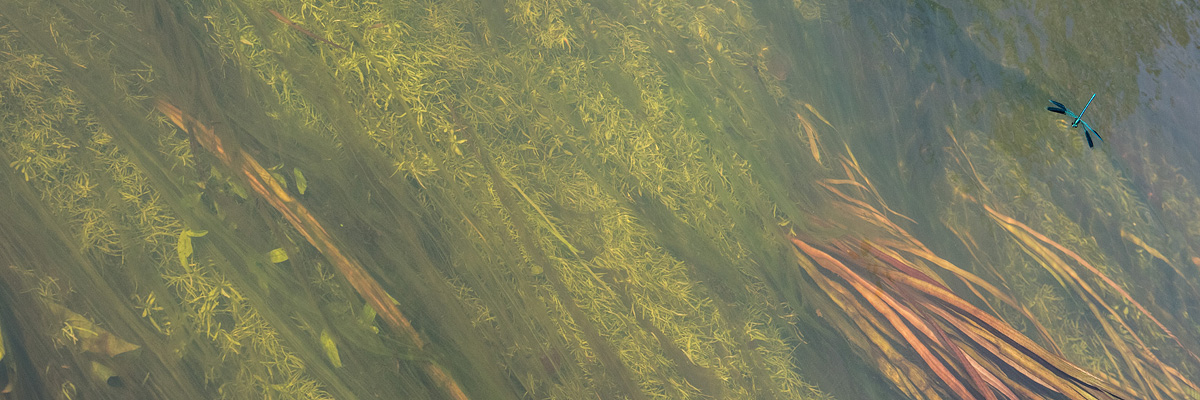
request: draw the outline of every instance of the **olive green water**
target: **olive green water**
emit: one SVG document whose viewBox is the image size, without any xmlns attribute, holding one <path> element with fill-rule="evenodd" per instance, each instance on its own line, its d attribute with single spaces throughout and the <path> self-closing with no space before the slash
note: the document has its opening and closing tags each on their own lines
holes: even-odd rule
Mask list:
<svg viewBox="0 0 1200 400">
<path fill-rule="evenodd" d="M 840 220 L 818 180 L 845 179 L 852 154 L 898 223 L 942 257 L 1008 289 L 1047 327 L 1066 360 L 1136 388 L 1140 380 L 1115 351 L 1119 341 L 1091 317 L 1086 299 L 1036 263 L 977 206 L 991 204 L 1084 257 L 1125 289 L 1193 350 L 1199 331 L 1188 315 L 1200 302 L 1200 200 L 1196 185 L 1194 98 L 1194 6 L 1125 1 L 1099 5 L 992 2 L 700 1 L 225 1 L 5 1 L 0 2 L 0 234 L 1 326 L 12 397 L 65 399 L 132 398 L 454 398 L 445 378 L 473 399 L 826 399 L 892 399 L 904 396 L 864 354 L 823 321 L 819 289 L 797 269 L 785 232 L 816 238 L 870 237 L 876 229 L 860 221 L 832 228 L 818 220 Z M 330 253 L 271 202 L 285 197 L 303 205 L 340 249 L 378 283 L 415 330 L 415 337 L 388 323 Z M 1194 381 L 1199 367 L 1113 290 L 1099 290 L 1163 362 Z M 1091 93 L 1099 93 L 1086 116 L 1106 140 L 1090 150 L 1077 130 L 1044 108 L 1052 98 L 1079 109 Z M 234 158 L 257 160 L 282 190 L 262 193 L 204 142 L 206 128 Z M 155 103 L 167 102 L 195 119 L 180 129 Z M 1033 328 L 999 312 L 1029 336 Z"/>
</svg>

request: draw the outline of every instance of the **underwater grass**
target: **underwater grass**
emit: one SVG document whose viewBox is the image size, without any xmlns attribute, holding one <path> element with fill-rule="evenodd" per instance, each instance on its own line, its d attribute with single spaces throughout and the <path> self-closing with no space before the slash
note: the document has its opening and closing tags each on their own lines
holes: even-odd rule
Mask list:
<svg viewBox="0 0 1200 400">
<path fill-rule="evenodd" d="M 1058 336 L 1067 343 L 1062 347 L 1065 353 L 1079 359 L 1085 364 L 1115 375 L 1150 398 L 1178 397 L 1193 389 L 1183 370 L 1194 369 L 1195 361 L 1186 327 L 1182 337 L 1175 335 L 1181 328 L 1168 328 L 1174 321 L 1160 309 L 1144 302 L 1146 297 L 1153 303 L 1157 294 L 1152 290 L 1130 294 L 1124 289 L 1129 275 L 1137 276 L 1139 269 L 1114 269 L 1096 249 L 1095 241 L 1089 241 L 1069 224 L 1048 224 L 1043 221 L 1056 221 L 1057 213 L 1051 212 L 1045 217 L 1024 223 L 1014 216 L 1002 214 L 1000 205 L 986 204 L 992 192 L 967 194 L 960 190 L 954 196 L 966 200 L 963 205 L 973 205 L 998 226 L 1001 234 L 992 238 L 974 238 L 965 233 L 959 235 L 965 243 L 997 240 L 1008 241 L 1012 249 L 1023 255 L 1014 257 L 1021 262 L 1039 266 L 1058 281 L 1057 287 L 1041 286 L 1029 308 L 1039 315 L 1062 315 L 1062 299 L 1077 299 L 1089 311 L 1070 319 L 1083 318 L 1093 323 L 1056 323 L 1061 327 L 1050 327 L 1051 331 L 1062 332 L 1072 336 Z M 1007 284 L 1017 290 L 1028 283 L 1027 272 L 1012 273 L 1013 269 L 1002 269 L 1003 261 L 993 267 L 997 276 L 1011 275 Z M 1130 196 L 1126 188 L 1087 201 L 1100 207 L 1108 201 Z M 995 179 L 988 185 L 997 191 L 1031 183 L 1017 180 Z M 959 165 L 973 181 L 979 182 L 990 177 L 970 172 L 979 170 L 964 168 L 968 153 L 962 150 Z M 1102 340 L 1098 341 L 1077 339 L 1094 326 Z M 1125 211 L 1120 214 L 1120 219 L 1139 218 L 1146 215 Z M 1128 223 L 1144 231 L 1154 226 L 1143 223 Z M 1174 285 L 1185 288 L 1192 286 L 1184 279 Z M 1040 201 L 1038 194 L 1021 199 Z M 1050 230 L 1046 233 L 1034 228 L 1038 224 Z M 1006 206 L 1009 210 L 1022 209 L 1019 204 Z M 1160 351 L 1167 347 L 1179 349 L 1175 351 Z M 991 157 L 984 157 L 982 161 L 992 163 Z M 973 164 L 978 165 L 981 159 L 976 157 Z M 1051 239 L 1052 235 L 1068 240 Z M 1115 208 L 1122 208 L 1118 200 Z"/>
<path fill-rule="evenodd" d="M 476 2 L 454 0 L 373 3 L 239 1 L 76 4 L 67 2 L 0 3 L 6 24 L 4 110 L 7 179 L 21 187 L 38 220 L 77 251 L 75 261 L 38 279 L 15 278 L 25 290 L 44 287 L 45 296 L 148 351 L 130 363 L 169 372 L 138 375 L 135 391 L 161 387 L 200 397 L 627 398 L 830 398 L 802 375 L 794 350 L 832 339 L 849 343 L 875 371 L 908 397 L 1025 396 L 1057 388 L 1070 398 L 1086 398 L 1069 390 L 1121 390 L 1055 360 L 1055 343 L 1034 344 L 949 291 L 964 285 L 994 309 L 1019 316 L 1048 342 L 1055 326 L 1042 327 L 1007 289 L 942 258 L 901 226 L 911 219 L 888 207 L 848 145 L 841 157 L 829 145 L 845 134 L 829 109 L 796 100 L 797 81 L 769 68 L 774 46 L 749 5 L 736 2 Z M 1145 392 L 1174 393 L 1192 388 L 1170 365 L 1139 350 L 1155 342 L 1148 338 L 1107 355 L 1125 361 Z M 87 368 L 88 350 L 67 344 L 72 374 Z M 1059 248 L 1034 238 L 1016 242 L 1037 257 Z M 51 255 L 10 260 L 22 277 Z M 1141 328 L 1141 324 L 1103 325 L 1110 338 Z M 1119 280 L 1082 292 L 1097 300 Z M 1094 301 L 1094 316 L 1125 314 Z M 837 211 L 847 218 L 819 222 L 812 216 Z M 55 380 L 81 388 L 83 373 Z M 828 239 L 851 230 L 870 240 Z M 791 241 L 799 235 L 812 242 L 804 251 Z M 75 294 L 56 292 L 51 281 L 72 288 Z M 1018 376 L 1028 377 L 1041 387 L 1020 386 Z M 54 346 L 30 347 L 43 358 Z M 961 238 L 985 242 L 964 228 Z"/>
<path fill-rule="evenodd" d="M 201 348 L 188 359 L 210 373 L 193 384 L 222 394 L 291 393 L 293 387 L 345 398 L 362 389 L 346 370 L 388 355 L 418 365 L 468 354 L 494 358 L 507 376 L 520 376 L 520 389 L 486 378 L 464 360 L 452 363 L 448 375 L 467 376 L 468 392 L 507 392 L 572 397 L 581 390 L 672 397 L 723 393 L 815 393 L 788 369 L 787 350 L 756 296 L 737 295 L 740 303 L 712 302 L 686 270 L 631 213 L 622 193 L 648 193 L 671 214 L 684 205 L 708 211 L 717 203 L 704 179 L 738 175 L 747 166 L 731 154 L 694 158 L 706 151 L 673 109 L 674 95 L 661 89 L 661 77 L 643 73 L 651 56 L 639 43 L 641 34 L 598 13 L 593 19 L 624 49 L 621 73 L 597 72 L 572 55 L 546 59 L 518 47 L 484 62 L 468 61 L 471 43 L 460 29 L 463 18 L 485 21 L 470 8 L 406 2 L 387 12 L 375 7 L 345 9 L 229 2 L 208 8 L 219 49 L 229 56 L 224 78 L 163 65 L 153 49 L 121 44 L 112 50 L 129 61 L 80 58 L 84 74 L 55 84 L 75 87 L 88 103 L 109 95 L 103 76 L 141 62 L 144 71 L 121 104 L 88 109 L 101 115 L 99 125 L 118 132 L 157 132 L 112 136 L 109 155 L 129 158 L 123 169 L 147 174 L 145 187 L 130 198 L 159 197 L 173 218 L 149 216 L 137 222 L 165 222 L 174 227 L 153 235 L 159 266 L 174 272 L 139 279 L 157 290 L 130 295 L 144 323 L 167 335 L 211 339 L 212 352 L 194 339 L 178 339 Z M 414 338 L 374 355 L 373 317 L 357 329 L 336 329 L 334 310 L 363 310 L 357 298 L 345 296 L 344 280 L 328 275 L 354 256 L 364 260 L 367 275 L 378 277 L 434 343 L 425 352 Z M 564 93 L 595 93 L 627 71 L 640 74 L 631 82 L 650 97 L 640 96 L 652 124 L 627 124 L 622 104 L 596 96 L 569 100 L 589 102 L 584 115 L 610 122 L 594 125 L 594 138 L 609 138 L 587 174 L 531 170 L 532 159 L 570 171 L 570 149 L 597 149 L 561 129 L 583 126 L 554 115 Z M 264 312 L 256 327 L 276 329 L 283 346 L 299 351 L 271 368 L 302 367 L 323 384 L 292 374 L 265 374 L 287 379 L 287 384 L 256 379 L 252 368 L 239 380 L 217 374 L 211 356 L 236 366 L 250 341 L 275 354 L 288 354 L 253 329 L 226 326 L 224 311 Z M 67 17 L 85 20 L 84 26 L 109 25 L 106 38 L 167 33 L 173 26 L 136 30 L 130 16 L 116 11 L 105 25 L 85 18 L 74 5 L 60 5 Z M 535 43 L 570 52 L 572 39 L 552 38 L 565 26 L 551 20 L 549 28 L 493 26 L 496 41 L 522 31 L 543 32 Z M 459 300 L 472 305 L 475 321 L 502 328 L 497 335 L 442 319 Z M 345 257 L 333 255 L 334 242 L 352 243 L 369 242 L 410 244 L 381 254 L 351 247 Z M 205 39 L 186 29 L 162 36 L 183 38 L 183 52 L 200 43 L 196 64 L 212 63 Z M 703 227 L 692 235 L 708 236 L 729 222 L 690 210 L 685 223 Z M 178 109 L 149 124 L 134 120 L 165 98 Z M 295 193 L 277 171 L 304 170 L 307 194 Z M 374 294 L 372 311 L 404 332 L 382 295 Z M 609 269 L 630 274 L 620 293 L 598 276 Z M 717 258 L 733 260 L 748 252 L 721 238 Z M 167 26 L 188 19 L 188 14 L 170 8 L 153 10 Z M 243 92 L 211 92 L 205 85 L 224 86 L 232 75 L 245 84 Z M 610 387 L 620 363 L 633 362 L 635 374 Z M 552 77 L 556 71 L 575 75 L 547 80 L 520 72 L 531 67 Z M 500 341 L 491 354 L 467 353 L 488 340 Z M 598 215 L 605 225 L 588 226 L 572 214 Z M 499 130 L 525 131 L 528 141 L 506 140 Z M 310 311 L 271 310 L 271 302 L 299 305 Z M 106 251 L 138 258 L 125 242 Z M 613 319 L 630 305 L 644 318 Z M 338 230 L 312 224 L 315 214 L 333 221 Z M 24 28 L 23 35 L 50 39 L 50 32 Z M 376 373 L 406 374 L 405 368 L 375 368 Z M 16 169 L 37 179 L 31 164 L 17 164 Z M 412 15 L 410 20 L 385 22 L 392 13 Z M 55 62 L 70 65 L 70 55 L 54 54 Z M 529 86 L 551 96 L 528 98 Z M 84 35 L 68 30 L 55 35 L 81 39 Z M 754 184 L 740 177 L 733 183 L 743 189 Z M 689 6 L 672 4 L 676 12 L 693 13 Z M 368 101 L 365 107 L 349 107 L 351 99 Z M 148 137 L 171 139 L 159 148 Z M 413 254 L 425 254 L 425 261 L 406 262 Z M 725 47 L 703 32 L 709 46 Z M 720 199 L 737 210 L 734 196 Z M 487 124 L 481 134 L 463 130 Z M 541 25 L 539 17 L 515 22 Z M 553 89 L 567 81 L 581 87 Z M 622 350 L 603 350 L 608 340 Z M 453 268 L 450 260 L 472 260 Z M 221 127 L 206 135 L 204 125 Z M 550 293 L 557 301 L 536 300 Z M 282 126 L 290 135 L 271 133 Z M 181 130 L 168 129 L 172 118 Z"/>
</svg>

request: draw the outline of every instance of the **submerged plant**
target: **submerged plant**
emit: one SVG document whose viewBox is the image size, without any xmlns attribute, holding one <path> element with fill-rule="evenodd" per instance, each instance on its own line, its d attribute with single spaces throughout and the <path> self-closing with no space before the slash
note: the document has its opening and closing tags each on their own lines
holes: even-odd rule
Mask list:
<svg viewBox="0 0 1200 400">
<path fill-rule="evenodd" d="M 861 377 L 886 377 L 891 387 L 912 398 L 1138 395 L 1165 397 L 1195 389 L 1183 364 L 1152 349 L 1189 345 L 1188 332 L 1160 314 L 1094 258 L 1086 240 L 1068 240 L 1002 207 L 987 194 L 1008 188 L 990 180 L 955 196 L 955 206 L 978 214 L 946 217 L 977 260 L 1001 258 L 986 243 L 1059 279 L 1063 288 L 1004 281 L 1007 271 L 963 268 L 900 226 L 917 221 L 883 204 L 886 196 L 846 144 L 842 155 L 831 145 L 859 133 L 815 100 L 801 101 L 800 57 L 775 44 L 762 10 L 782 10 L 816 21 L 817 2 L 547 2 L 398 1 L 394 2 L 156 1 L 83 3 L 48 0 L 27 3 L 0 0 L 0 119 L 5 203 L 13 207 L 0 225 L 0 272 L 31 362 L 22 370 L 45 378 L 43 391 L 88 398 L 681 398 L 829 398 L 840 391 L 815 387 L 800 351 L 828 351 Z M 1178 267 L 1174 254 L 1144 231 L 1130 228 L 1123 237 L 1156 260 Z M 1051 324 L 1043 316 L 1081 299 L 1095 321 Z M 966 183 L 980 161 L 962 152 L 958 176 Z M 1034 288 L 1046 305 L 1023 303 L 1012 291 Z M 864 368 L 840 349 L 854 349 L 874 370 Z M 972 228 L 984 223 L 1002 233 L 987 238 Z M 1060 339 L 1062 332 L 1095 333 L 1099 338 Z M 1059 354 L 1104 354 L 1083 362 Z"/>
</svg>

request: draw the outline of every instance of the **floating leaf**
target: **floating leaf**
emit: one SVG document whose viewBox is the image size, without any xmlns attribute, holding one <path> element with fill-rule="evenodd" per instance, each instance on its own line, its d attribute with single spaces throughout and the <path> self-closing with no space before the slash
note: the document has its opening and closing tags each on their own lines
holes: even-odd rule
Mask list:
<svg viewBox="0 0 1200 400">
<path fill-rule="evenodd" d="M 819 137 L 817 131 L 808 120 L 798 113 L 796 113 L 796 116 L 799 121 L 801 128 L 807 135 L 807 141 L 809 145 L 811 154 L 817 163 L 821 164 L 820 146 Z"/>
<path fill-rule="evenodd" d="M 307 187 L 307 180 L 303 174 L 298 168 L 294 168 L 293 171 L 295 179 L 297 191 L 301 195 L 305 194 Z"/>
<path fill-rule="evenodd" d="M 833 129 L 833 125 L 825 118 L 811 105 L 807 103 L 804 103 L 804 106 L 819 119 L 823 122 L 830 126 Z"/>
<path fill-rule="evenodd" d="M 181 232 L 178 239 L 177 248 L 177 253 L 181 264 L 184 268 L 188 268 L 188 258 L 193 253 L 192 236 L 188 235 L 188 231 L 186 230 Z"/>
<path fill-rule="evenodd" d="M 98 326 L 83 316 L 57 304 L 50 304 L 49 307 L 54 314 L 63 320 L 64 332 L 69 331 L 77 341 L 83 351 L 111 357 L 131 351 L 139 349 L 140 347 L 117 337 L 105 329 Z"/>
<path fill-rule="evenodd" d="M 289 258 L 285 250 L 281 248 L 277 248 L 269 252 L 270 261 L 273 263 L 278 263 L 289 260 Z"/>
<path fill-rule="evenodd" d="M 337 345 L 334 341 L 328 329 L 323 329 L 320 338 L 321 343 L 325 350 L 327 356 L 335 368 L 343 367 L 338 350 Z"/>
<path fill-rule="evenodd" d="M 248 200 L 249 198 L 248 194 L 244 188 L 240 185 L 233 182 L 229 182 L 231 192 L 232 192 L 240 198 L 244 200 Z"/>
<path fill-rule="evenodd" d="M 189 267 L 188 259 L 192 254 L 194 250 L 192 242 L 192 238 L 205 236 L 208 232 L 204 230 L 195 231 L 190 229 L 184 229 L 180 234 L 178 238 L 177 248 L 177 252 L 181 265 L 185 268 Z"/>
<path fill-rule="evenodd" d="M 1169 266 L 1175 267 L 1161 252 L 1148 244 L 1132 233 L 1121 227 L 1120 232 L 1122 238 L 1140 247 L 1152 256 L 1162 261 Z"/>
<path fill-rule="evenodd" d="M 370 329 L 375 333 L 379 333 L 379 328 L 373 324 L 377 313 L 373 307 L 369 304 L 364 304 L 359 320 L 361 324 L 362 324 Z"/>
</svg>

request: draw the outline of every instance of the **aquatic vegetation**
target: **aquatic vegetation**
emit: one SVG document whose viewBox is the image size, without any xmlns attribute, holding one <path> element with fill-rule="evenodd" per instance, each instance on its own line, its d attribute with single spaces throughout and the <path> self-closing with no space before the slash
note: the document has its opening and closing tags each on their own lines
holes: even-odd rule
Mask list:
<svg viewBox="0 0 1200 400">
<path fill-rule="evenodd" d="M 801 353 L 827 351 L 872 390 L 924 398 L 1110 394 L 1166 397 L 1196 389 L 1186 378 L 1194 360 L 1156 349 L 1190 349 L 1191 333 L 1127 287 L 1129 279 L 1099 260 L 1100 248 L 1055 213 L 1045 222 L 997 205 L 1000 193 L 1028 193 L 1034 205 L 1053 209 L 1048 189 L 980 155 L 980 141 L 955 138 L 953 208 L 943 219 L 984 267 L 970 268 L 905 228 L 918 220 L 886 205 L 868 158 L 856 159 L 849 128 L 836 109 L 803 93 L 798 56 L 779 49 L 749 2 L 656 0 L 634 4 L 577 1 L 484 3 L 468 1 L 328 2 L 231 1 L 116 3 L 0 2 L 0 119 L 3 198 L 11 207 L 0 227 L 0 274 L 34 368 L 45 373 L 45 390 L 83 398 L 359 398 L 832 398 L 845 388 L 818 388 Z M 1130 222 L 1122 240 L 1146 254 L 1139 268 L 1184 268 L 1162 237 Z M 1142 211 L 1136 197 L 1095 184 L 1096 208 L 1131 215 Z M 814 0 L 781 4 L 815 21 L 824 12 Z M 94 377 L 120 377 L 124 387 L 89 384 Z M 1088 315 L 1082 321 L 1048 321 L 1048 314 Z"/>
<path fill-rule="evenodd" d="M 869 204 L 845 195 L 829 187 L 848 203 L 840 207 L 848 214 L 859 216 L 887 232 L 858 239 L 833 239 L 814 246 L 810 241 L 794 236 L 789 237 L 797 248 L 796 256 L 805 272 L 828 294 L 840 310 L 825 310 L 826 318 L 837 318 L 843 312 L 849 319 L 834 324 L 847 335 L 862 335 L 870 340 L 859 340 L 856 344 L 879 363 L 880 370 L 910 371 L 906 374 L 888 375 L 895 385 L 912 398 L 998 398 L 1039 398 L 1054 392 L 1068 398 L 1088 398 L 1102 393 L 1120 398 L 1129 398 L 1134 395 L 1108 378 L 1097 377 L 1074 365 L 1028 338 L 1005 322 L 956 295 L 924 262 L 940 267 L 970 286 L 977 295 L 982 293 L 1020 311 L 1043 333 L 1045 329 L 1013 298 L 991 284 L 935 255 Z M 945 386 L 931 386 L 915 362 L 900 354 L 892 343 L 904 344 L 917 353 L 924 364 Z M 837 182 L 865 189 L 870 186 L 855 182 L 856 175 L 848 173 L 847 179 Z M 863 277 L 858 268 L 886 280 L 876 284 Z M 1020 224 L 1005 217 L 993 214 L 1007 223 Z M 814 263 L 833 275 L 816 270 Z M 921 261 L 911 261 L 904 253 Z M 852 158 L 842 164 L 853 165 Z"/>
<path fill-rule="evenodd" d="M 1032 296 L 1039 301 L 1030 304 L 1030 311 L 1046 324 L 1047 340 L 1062 342 L 1062 353 L 1094 371 L 1119 376 L 1124 384 L 1146 398 L 1176 398 L 1196 390 L 1188 371 L 1198 363 L 1186 325 L 1169 328 L 1162 318 L 1170 317 L 1154 304 L 1156 294 L 1152 291 L 1129 291 L 1128 276 L 1140 273 L 1138 269 L 1115 269 L 1107 266 L 1104 259 L 1091 259 L 1084 254 L 1101 255 L 1095 241 L 1073 229 L 1074 223 L 1061 222 L 1059 213 L 1045 213 L 1041 220 L 1034 219 L 1026 223 L 1001 211 L 1002 207 L 1021 209 L 1020 203 L 1003 206 L 988 201 L 1001 190 L 1024 187 L 1030 183 L 1002 178 L 990 191 L 973 195 L 959 189 L 953 194 L 964 201 L 964 205 L 974 204 L 1007 235 L 982 240 L 962 231 L 958 236 L 971 247 L 986 246 L 978 243 L 1001 239 L 1010 248 L 1009 261 L 994 258 L 983 262 L 993 265 L 994 273 L 1016 292 L 1023 291 L 1022 286 L 1047 279 L 1059 284 L 1053 287 L 1039 286 L 1038 293 L 1060 293 L 1049 297 L 1041 295 Z M 1150 225 L 1140 218 L 1150 216 L 1135 207 L 1136 201 L 1128 198 L 1128 188 L 1119 187 L 1091 192 L 1098 196 L 1089 201 L 1101 209 L 1115 210 L 1112 215 L 1131 220 L 1120 225 L 1145 231 Z M 968 181 L 983 182 L 988 176 L 979 172 L 993 169 L 973 169 L 966 151 L 962 151 L 956 168 L 971 175 Z M 1062 299 L 1077 299 L 1086 306 L 1085 312 L 1069 311 Z M 1054 193 L 1038 190 L 1022 200 L 1045 204 L 1039 193 Z M 1193 284 L 1182 278 L 1176 290 L 1189 291 Z M 1126 232 L 1121 235 L 1137 244 L 1134 234 Z M 1000 159 L 995 157 L 981 157 L 988 164 Z M 1177 277 L 1180 272 L 1169 262 L 1165 262 Z M 1095 331 L 1101 340 L 1086 340 Z M 1021 278 L 1040 274 L 1044 279 Z M 1048 228 L 1047 233 L 1037 229 L 1038 225 Z M 1054 206 L 1043 206 L 1042 210 L 1055 210 Z M 974 165 L 982 159 L 976 156 Z M 1067 170 L 1064 174 L 1079 173 Z"/>
</svg>

